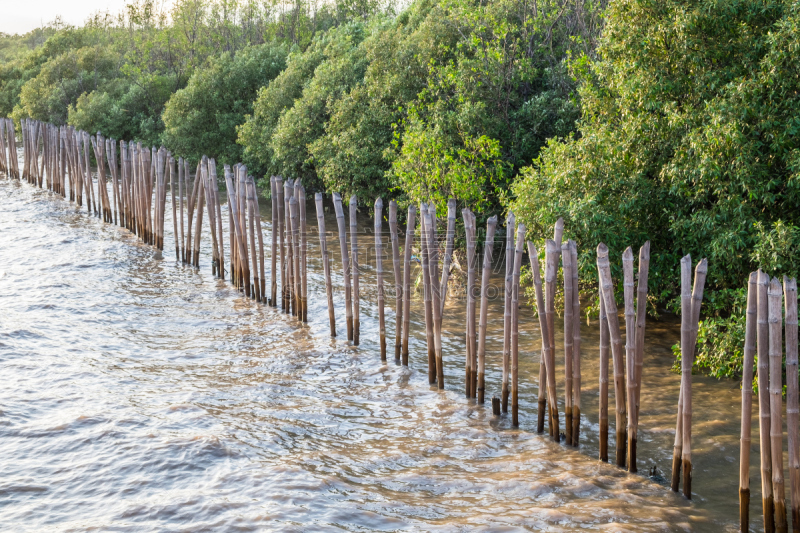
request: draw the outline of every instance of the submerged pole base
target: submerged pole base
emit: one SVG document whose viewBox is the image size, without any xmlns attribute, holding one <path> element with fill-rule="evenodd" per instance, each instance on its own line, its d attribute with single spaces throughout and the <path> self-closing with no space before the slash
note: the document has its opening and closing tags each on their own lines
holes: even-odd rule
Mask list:
<svg viewBox="0 0 800 533">
<path fill-rule="evenodd" d="M 675 447 L 673 454 L 672 474 L 671 481 L 671 490 L 674 492 L 679 492 L 680 483 L 681 463 L 681 451 Z"/>
<path fill-rule="evenodd" d="M 683 485 L 683 491 L 684 495 L 687 499 L 691 500 L 691 491 L 692 469 L 692 465 L 690 460 L 683 460 L 683 478 L 684 476 Z"/>
<path fill-rule="evenodd" d="M 495 396 L 495 397 L 492 398 L 492 405 L 493 415 L 495 416 L 499 416 L 501 415 L 501 411 L 500 406 L 501 402 L 499 398 Z"/>
<path fill-rule="evenodd" d="M 771 495 L 765 498 L 762 498 L 763 520 L 764 524 L 764 532 L 775 532 L 774 513 L 774 503 L 773 496 Z"/>
<path fill-rule="evenodd" d="M 746 489 L 740 488 L 739 495 L 740 509 L 740 531 L 745 533 L 749 531 L 749 512 L 750 494 L 750 490 Z"/>
<path fill-rule="evenodd" d="M 538 401 L 538 409 L 537 416 L 538 414 L 537 423 L 537 432 L 540 434 L 544 432 L 545 415 L 547 406 L 546 398 L 543 398 Z"/>
</svg>

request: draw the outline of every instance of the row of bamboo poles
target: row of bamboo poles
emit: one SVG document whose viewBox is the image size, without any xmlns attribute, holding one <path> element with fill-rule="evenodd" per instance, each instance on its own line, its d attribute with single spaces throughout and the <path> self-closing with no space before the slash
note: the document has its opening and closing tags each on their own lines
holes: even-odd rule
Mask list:
<svg viewBox="0 0 800 533">
<path fill-rule="evenodd" d="M 22 122 L 23 179 L 65 197 L 82 207 L 85 196 L 88 212 L 136 233 L 143 242 L 163 250 L 167 186 L 171 196 L 176 260 L 198 267 L 205 206 L 211 240 L 212 274 L 225 280 L 223 213 L 215 160 L 202 157 L 192 179 L 188 162 L 164 150 L 89 135 L 83 132 L 27 120 Z M 579 445 L 582 383 L 578 251 L 575 241 L 562 242 L 564 223 L 560 218 L 544 248 L 542 273 L 539 250 L 526 237 L 526 228 L 509 212 L 505 226 L 502 374 L 500 397 L 491 398 L 496 414 L 511 412 L 512 426 L 519 426 L 519 341 L 520 275 L 526 249 L 531 266 L 541 337 L 537 432 L 544 433 L 546 412 L 550 437 L 559 442 L 562 438 L 556 380 L 555 307 L 561 271 L 564 327 L 564 440 L 570 447 Z M 306 197 L 301 181 L 271 177 L 271 283 L 267 285 L 264 240 L 255 181 L 244 165 L 224 166 L 227 199 L 229 254 L 228 270 L 232 283 L 248 297 L 282 309 L 303 321 L 308 321 Z M 613 369 L 616 410 L 616 464 L 635 473 L 643 361 L 649 254 L 649 242 L 639 250 L 638 274 L 634 283 L 634 257 L 630 247 L 622 255 L 625 334 L 624 349 L 607 246 L 600 244 L 596 250 L 600 292 L 600 460 L 608 462 L 608 369 L 610 352 Z M 389 201 L 388 218 L 395 291 L 395 362 L 408 367 L 412 252 L 416 245 L 421 261 L 429 382 L 441 389 L 445 388 L 442 328 L 456 235 L 456 200 L 448 200 L 446 222 L 440 223 L 434 203 L 408 206 L 404 242 L 401 248 L 397 202 Z M 485 371 L 490 283 L 498 218 L 488 218 L 479 275 L 476 215 L 466 208 L 460 212 L 465 230 L 466 252 L 465 396 L 484 404 L 486 394 Z M 696 266 L 694 290 L 690 292 L 691 260 L 688 256 L 681 261 L 683 306 L 681 343 L 683 371 L 678 411 L 673 486 L 676 491 L 683 465 L 684 494 L 691 498 L 691 368 L 706 269 L 705 259 Z M 341 196 L 334 192 L 332 200 L 336 216 L 344 292 L 347 339 L 357 346 L 360 341 L 360 294 L 357 197 L 350 197 L 347 218 Z M 385 297 L 383 261 L 383 201 L 379 197 L 374 204 L 378 318 L 377 336 L 382 360 L 387 360 Z M 323 196 L 317 192 L 315 199 L 331 336 L 337 335 Z M 0 170 L 19 180 L 14 124 L 6 119 L 0 121 Z M 96 188 L 90 165 L 92 153 L 97 163 Z"/>
<path fill-rule="evenodd" d="M 744 351 L 744 369 L 742 383 L 742 401 L 740 467 L 740 527 L 742 531 L 749 531 L 751 420 L 752 422 L 753 370 L 757 356 L 757 375 L 762 503 L 764 532 L 788 532 L 783 460 L 783 356 L 785 347 L 786 415 L 788 441 L 791 523 L 793 531 L 800 531 L 800 443 L 797 436 L 800 431 L 800 406 L 798 400 L 798 338 L 797 281 L 784 276 L 783 283 L 759 270 L 750 274 L 748 283 Z"/>
</svg>

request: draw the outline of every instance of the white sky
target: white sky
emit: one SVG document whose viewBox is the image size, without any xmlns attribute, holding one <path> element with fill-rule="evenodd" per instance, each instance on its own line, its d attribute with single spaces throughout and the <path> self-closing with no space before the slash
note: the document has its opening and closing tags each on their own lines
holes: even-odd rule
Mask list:
<svg viewBox="0 0 800 533">
<path fill-rule="evenodd" d="M 78 26 L 82 25 L 87 17 L 99 11 L 108 11 L 113 14 L 118 14 L 129 0 L 0 0 L 0 32 L 11 34 L 23 34 L 54 20 L 59 14 L 66 23 Z"/>
</svg>

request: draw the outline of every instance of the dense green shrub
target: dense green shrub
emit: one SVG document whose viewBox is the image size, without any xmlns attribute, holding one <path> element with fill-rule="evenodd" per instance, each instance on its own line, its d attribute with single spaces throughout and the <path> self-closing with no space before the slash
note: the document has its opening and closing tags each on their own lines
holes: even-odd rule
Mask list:
<svg viewBox="0 0 800 533">
<path fill-rule="evenodd" d="M 288 50 L 287 44 L 271 43 L 241 49 L 235 56 L 227 53 L 211 60 L 208 66 L 195 71 L 186 87 L 174 93 L 166 105 L 163 115 L 165 129 L 162 142 L 172 151 L 196 162 L 204 155 L 216 158 L 219 162 L 232 165 L 241 161 L 241 146 L 236 143 L 236 127 L 243 123 L 246 115 L 252 112 L 253 102 L 259 88 L 267 84 L 285 69 Z"/>
</svg>

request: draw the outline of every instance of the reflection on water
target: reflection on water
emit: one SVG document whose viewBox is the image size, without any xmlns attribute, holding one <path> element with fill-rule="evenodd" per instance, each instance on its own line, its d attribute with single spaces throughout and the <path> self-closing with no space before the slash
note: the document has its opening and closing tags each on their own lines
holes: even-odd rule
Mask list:
<svg viewBox="0 0 800 533">
<path fill-rule="evenodd" d="M 0 529 L 12 531 L 315 531 L 340 530 L 511 531 L 515 530 L 736 531 L 737 512 L 739 384 L 694 378 L 694 502 L 690 504 L 658 482 L 597 461 L 597 323 L 583 324 L 583 409 L 580 450 L 569 449 L 535 433 L 540 333 L 529 308 L 520 315 L 520 429 L 511 429 L 510 419 L 491 417 L 491 408 L 463 399 L 463 296 L 448 299 L 443 333 L 446 391 L 428 387 L 421 296 L 413 299 L 410 369 L 393 363 L 394 314 L 386 311 L 390 364 L 380 363 L 375 299 L 362 302 L 361 347 L 330 339 L 313 204 L 309 202 L 309 324 L 304 325 L 277 310 L 244 299 L 228 283 L 211 277 L 208 235 L 204 235 L 200 271 L 173 260 L 171 208 L 167 206 L 164 260 L 126 231 L 100 222 L 45 191 L 2 179 L 0 183 L 0 373 L 3 377 L 0 428 Z M 679 378 L 670 372 L 670 346 L 679 340 L 676 322 L 648 323 L 639 444 L 640 470 L 669 473 Z M 487 397 L 500 392 L 502 300 L 492 301 L 487 346 Z M 374 257 L 361 256 L 362 288 L 374 284 Z M 752 472 L 753 525 L 759 525 L 758 472 Z M 338 245 L 330 235 L 334 284 L 341 286 Z M 343 296 L 336 291 L 337 327 L 344 332 Z M 371 220 L 364 219 L 363 250 L 373 241 Z M 392 284 L 392 261 L 384 261 L 387 288 Z M 268 204 L 261 213 L 269 232 Z M 756 437 L 752 465 L 758 465 Z"/>
</svg>

